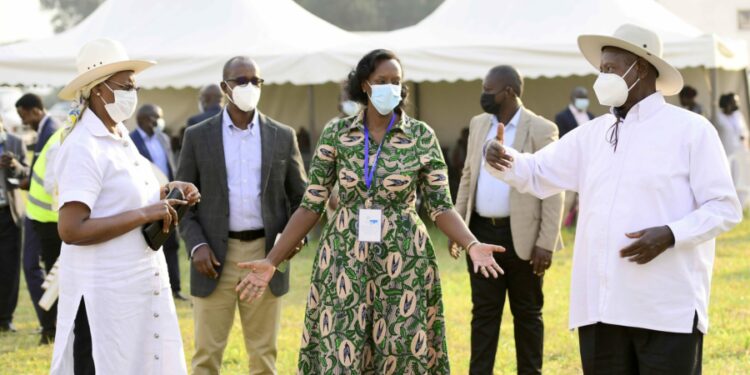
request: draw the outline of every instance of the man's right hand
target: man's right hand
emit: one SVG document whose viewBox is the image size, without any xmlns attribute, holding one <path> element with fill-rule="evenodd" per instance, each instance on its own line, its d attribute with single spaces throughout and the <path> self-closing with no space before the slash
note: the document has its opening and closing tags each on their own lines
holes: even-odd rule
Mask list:
<svg viewBox="0 0 750 375">
<path fill-rule="evenodd" d="M 203 275 L 210 278 L 215 279 L 219 276 L 215 268 L 221 265 L 219 261 L 216 258 L 213 251 L 208 244 L 202 244 L 195 251 L 192 258 L 193 264 L 198 272 Z"/>
<path fill-rule="evenodd" d="M 503 145 L 504 137 L 504 124 L 499 123 L 496 138 L 491 141 L 487 147 L 485 157 L 487 163 L 494 168 L 502 172 L 512 167 L 513 158 L 507 153 Z"/>
</svg>

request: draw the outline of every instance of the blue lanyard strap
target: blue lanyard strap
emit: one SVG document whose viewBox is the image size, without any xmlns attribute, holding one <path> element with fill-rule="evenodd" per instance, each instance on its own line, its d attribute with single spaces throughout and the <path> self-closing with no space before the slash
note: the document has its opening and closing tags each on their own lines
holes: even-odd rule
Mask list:
<svg viewBox="0 0 750 375">
<path fill-rule="evenodd" d="M 377 150 L 375 156 L 372 167 L 369 164 L 369 131 L 365 120 L 364 125 L 364 172 L 364 179 L 366 187 L 369 190 L 372 183 L 379 158 L 382 148 L 384 142 L 395 121 L 396 117 L 395 113 L 393 113 L 389 124 Z"/>
</svg>

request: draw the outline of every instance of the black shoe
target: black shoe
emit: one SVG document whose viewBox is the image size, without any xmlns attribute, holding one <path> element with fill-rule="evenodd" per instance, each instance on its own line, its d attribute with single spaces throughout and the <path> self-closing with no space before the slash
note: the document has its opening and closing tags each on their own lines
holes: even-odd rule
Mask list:
<svg viewBox="0 0 750 375">
<path fill-rule="evenodd" d="M 41 334 L 41 337 L 39 343 L 40 346 L 47 345 L 55 343 L 54 342 L 56 332 L 53 328 L 52 330 L 43 330 Z"/>
<path fill-rule="evenodd" d="M 16 332 L 16 328 L 14 326 L 11 322 L 6 322 L 8 323 L 4 323 L 0 324 L 0 333 L 12 332 Z"/>
<path fill-rule="evenodd" d="M 176 300 L 184 301 L 188 301 L 188 299 L 182 295 L 179 291 L 173 291 L 173 298 Z"/>
</svg>

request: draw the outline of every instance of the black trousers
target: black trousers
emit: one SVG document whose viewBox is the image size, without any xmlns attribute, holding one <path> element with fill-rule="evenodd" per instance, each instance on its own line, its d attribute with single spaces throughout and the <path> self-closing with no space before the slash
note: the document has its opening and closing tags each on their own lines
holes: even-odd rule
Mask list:
<svg viewBox="0 0 750 375">
<path fill-rule="evenodd" d="M 470 374 L 493 374 L 493 370 L 499 337 L 501 320 L 507 293 L 514 322 L 514 333 L 518 374 L 541 374 L 543 358 L 543 346 L 544 328 L 542 316 L 543 299 L 542 284 L 543 279 L 535 275 L 529 262 L 518 257 L 513 246 L 511 230 L 509 223 L 494 225 L 491 221 L 474 214 L 469 228 L 479 241 L 502 246 L 507 250 L 503 253 L 497 253 L 493 256 L 506 273 L 495 279 L 473 273 L 473 264 L 467 255 L 472 293 L 471 350 Z"/>
<path fill-rule="evenodd" d="M 46 275 L 41 265 L 41 242 L 31 220 L 28 217 L 24 219 L 23 228 L 23 267 L 26 283 L 31 299 L 33 305 L 43 331 L 48 332 L 52 332 L 56 326 L 56 307 L 47 312 L 41 308 L 38 303 L 42 296 L 44 291 L 41 287 L 44 281 Z"/>
<path fill-rule="evenodd" d="M 702 373 L 702 357 L 703 335 L 697 328 L 697 316 L 695 317 L 692 333 L 683 334 L 628 327 L 599 323 L 578 328 L 581 359 L 584 374 L 589 375 L 597 374 L 618 375 L 697 375 Z"/>
<path fill-rule="evenodd" d="M 172 291 L 177 292 L 181 291 L 180 282 L 179 255 L 179 240 L 177 235 L 177 231 L 173 231 L 163 245 L 164 254 L 166 261 L 169 279 Z"/>
<path fill-rule="evenodd" d="M 45 223 L 32 220 L 33 227 L 40 241 L 41 249 L 41 257 L 46 273 L 49 273 L 60 255 L 62 241 L 60 239 L 57 227 L 57 222 Z"/>
<path fill-rule="evenodd" d="M 74 327 L 73 331 L 74 335 L 73 351 L 74 363 L 74 375 L 91 375 L 95 374 L 95 368 L 92 350 L 92 343 L 89 324 L 83 297 L 80 302 L 74 323 Z"/>
<path fill-rule="evenodd" d="M 17 305 L 19 289 L 21 262 L 20 229 L 13 220 L 9 206 L 0 208 L 0 324 L 5 325 L 12 323 L 14 313 Z"/>
<path fill-rule="evenodd" d="M 60 254 L 62 242 L 57 229 L 57 222 L 53 222 L 47 223 L 31 220 L 33 228 L 39 240 L 41 251 L 41 259 L 44 266 L 45 274 L 49 274 Z M 45 323 L 42 328 L 46 333 L 54 333 L 56 325 L 57 309 L 57 301 L 45 314 Z"/>
</svg>

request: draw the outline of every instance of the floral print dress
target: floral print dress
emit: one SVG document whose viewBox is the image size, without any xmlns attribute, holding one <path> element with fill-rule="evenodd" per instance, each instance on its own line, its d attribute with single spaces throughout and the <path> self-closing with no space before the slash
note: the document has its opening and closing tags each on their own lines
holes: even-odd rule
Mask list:
<svg viewBox="0 0 750 375">
<path fill-rule="evenodd" d="M 330 192 L 335 183 L 339 184 L 339 206 L 323 232 L 313 265 L 311 285 L 307 302 L 298 368 L 300 374 L 448 374 L 449 369 L 440 282 L 434 250 L 426 229 L 415 208 L 417 189 L 421 191 L 422 201 L 433 220 L 440 214 L 453 208 L 448 188 L 447 170 L 437 138 L 431 128 L 422 122 L 403 115 L 385 137 L 372 185 L 368 193 L 363 176 L 364 142 L 370 142 L 370 166 L 373 162 L 378 144 L 364 137 L 363 113 L 358 116 L 333 121 L 325 127 L 311 164 L 309 185 L 301 206 L 319 214 L 323 212 Z M 382 209 L 382 241 L 378 243 L 360 243 L 357 238 L 359 208 Z"/>
</svg>

